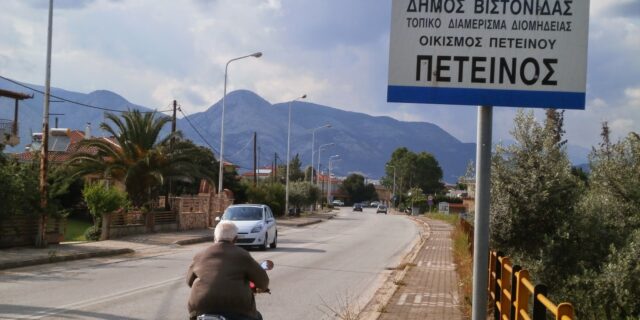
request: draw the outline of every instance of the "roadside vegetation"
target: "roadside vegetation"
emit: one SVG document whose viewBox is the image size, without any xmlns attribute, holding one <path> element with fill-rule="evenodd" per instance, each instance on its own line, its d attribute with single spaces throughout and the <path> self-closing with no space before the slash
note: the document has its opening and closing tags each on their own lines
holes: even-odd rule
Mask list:
<svg viewBox="0 0 640 320">
<path fill-rule="evenodd" d="M 93 225 L 86 221 L 78 219 L 67 219 L 67 222 L 64 237 L 65 241 L 86 241 L 85 232 Z"/>
<path fill-rule="evenodd" d="M 557 302 L 568 301 L 572 303 L 580 319 L 640 319 L 640 136 L 632 131 L 626 138 L 616 142 L 611 141 L 609 127 L 605 122 L 602 127 L 602 142 L 593 149 L 589 157 L 590 174 L 573 168 L 567 157 L 563 127 L 563 112 L 548 109 L 544 123 L 538 123 L 532 113 L 518 111 L 512 133 L 516 143 L 509 146 L 498 146 L 492 160 L 491 209 L 491 248 L 503 251 L 517 263 L 529 269 L 535 282 L 547 284 L 552 299 Z"/>
</svg>

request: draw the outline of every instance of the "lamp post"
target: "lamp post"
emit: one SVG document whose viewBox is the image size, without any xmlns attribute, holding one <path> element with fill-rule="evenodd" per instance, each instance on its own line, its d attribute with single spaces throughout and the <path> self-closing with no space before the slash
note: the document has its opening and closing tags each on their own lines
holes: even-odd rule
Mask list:
<svg viewBox="0 0 640 320">
<path fill-rule="evenodd" d="M 328 166 L 328 181 L 327 200 L 327 206 L 331 201 L 330 195 L 331 193 L 331 171 L 333 167 L 333 164 L 334 158 L 338 158 L 340 156 L 338 155 L 334 155 L 329 157 Z"/>
<path fill-rule="evenodd" d="M 304 94 L 296 99 L 290 101 L 288 107 L 288 120 L 287 143 L 287 160 L 286 175 L 285 198 L 285 215 L 289 215 L 289 186 L 290 164 L 290 144 L 291 122 L 291 111 L 292 103 L 300 99 L 305 99 L 308 95 Z"/>
<path fill-rule="evenodd" d="M 257 52 L 252 54 L 235 58 L 230 60 L 226 64 L 225 68 L 224 81 L 224 89 L 222 103 L 221 127 L 220 140 L 219 179 L 218 184 L 218 188 L 219 198 L 222 199 L 223 183 L 224 157 L 223 159 L 224 149 L 224 124 L 225 106 L 227 86 L 227 78 L 229 64 L 234 61 L 250 57 L 260 58 L 262 56 L 262 52 Z"/>
<path fill-rule="evenodd" d="M 391 165 L 387 165 L 387 167 L 392 167 L 394 171 L 393 182 L 392 202 L 394 209 L 395 207 L 395 201 L 394 201 L 396 189 L 396 167 Z"/>
<path fill-rule="evenodd" d="M 312 129 L 312 140 L 311 149 L 312 153 L 311 158 L 311 167 L 310 182 L 313 183 L 313 178 L 314 160 L 314 155 L 315 150 L 314 149 L 315 135 L 315 131 L 319 129 L 326 128 L 330 128 L 331 126 L 331 124 L 325 124 L 325 125 Z"/>
<path fill-rule="evenodd" d="M 318 159 L 317 170 L 316 172 L 320 173 L 320 165 L 321 153 L 322 149 L 323 149 L 330 146 L 335 145 L 335 143 L 327 143 L 329 144 L 324 144 L 319 147 L 318 150 Z M 316 185 L 320 184 L 319 183 L 319 175 L 317 175 L 316 178 Z"/>
</svg>

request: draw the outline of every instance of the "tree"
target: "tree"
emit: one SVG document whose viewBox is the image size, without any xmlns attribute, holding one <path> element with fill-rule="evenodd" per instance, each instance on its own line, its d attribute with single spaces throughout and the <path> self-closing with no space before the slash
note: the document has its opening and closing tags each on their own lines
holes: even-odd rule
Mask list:
<svg viewBox="0 0 640 320">
<path fill-rule="evenodd" d="M 7 161 L 0 164 L 0 185 L 2 189 L 0 193 L 0 217 L 14 215 L 23 215 L 36 214 L 40 212 L 39 205 L 39 200 L 38 165 L 34 163 L 21 164 L 14 161 Z"/>
<path fill-rule="evenodd" d="M 17 161 L 7 159 L 7 162 L 0 162 L 0 186 L 2 186 L 2 192 L 0 192 L 0 216 L 7 215 L 28 215 L 40 213 L 39 202 L 40 197 L 39 188 L 39 168 L 37 160 L 29 163 L 18 163 Z M 47 175 L 49 187 L 47 206 L 47 213 L 51 215 L 64 215 L 64 211 L 68 212 L 71 207 L 79 202 L 80 190 L 82 186 L 82 181 L 74 178 L 62 166 L 49 166 Z"/>
<path fill-rule="evenodd" d="M 151 201 L 159 195 L 167 179 L 174 181 L 194 181 L 204 177 L 212 181 L 216 181 L 216 174 L 212 167 L 192 160 L 202 157 L 202 151 L 193 145 L 185 143 L 176 143 L 172 148 L 169 141 L 173 138 L 180 139 L 182 135 L 178 132 L 160 139 L 160 133 L 162 129 L 170 120 L 166 117 L 156 117 L 156 113 L 145 113 L 135 110 L 123 113 L 122 118 L 107 112 L 106 117 L 111 123 L 104 122 L 99 126 L 114 137 L 116 144 L 106 139 L 91 139 L 83 140 L 80 144 L 81 148 L 94 149 L 95 153 L 79 153 L 74 155 L 67 164 L 75 169 L 75 175 L 85 175 L 96 174 L 103 178 L 111 178 L 122 183 L 133 205 L 137 207 L 151 207 Z"/>
<path fill-rule="evenodd" d="M 373 184 L 369 184 L 365 185 L 363 176 L 358 174 L 350 174 L 342 183 L 341 187 L 342 191 L 349 195 L 351 202 L 356 203 L 367 201 L 375 200 L 377 197 Z"/>
<path fill-rule="evenodd" d="M 297 154 L 291 159 L 289 171 L 290 170 L 289 176 L 290 182 L 293 181 L 304 181 L 305 177 L 305 172 L 302 170 L 302 166 L 299 154 Z M 285 165 L 285 170 L 283 171 L 286 175 L 286 167 Z"/>
<path fill-rule="evenodd" d="M 440 192 L 445 188 L 441 181 L 443 176 L 442 170 L 434 156 L 426 152 L 420 152 L 416 158 L 414 175 L 417 179 L 417 183 L 415 185 L 422 189 L 424 193 L 433 194 Z"/>
<path fill-rule="evenodd" d="M 310 205 L 314 203 L 320 199 L 320 190 L 316 186 L 312 184 L 307 181 L 298 181 L 290 184 L 289 197 L 289 203 L 298 208 L 305 206 Z"/>
<path fill-rule="evenodd" d="M 558 117 L 548 117 L 544 126 L 537 123 L 532 112 L 519 111 L 514 119 L 515 125 L 511 133 L 517 143 L 510 146 L 498 146 L 492 160 L 491 185 L 491 238 L 493 247 L 503 251 L 529 267 L 536 274 L 538 279 L 554 288 L 565 274 L 563 268 L 571 264 L 571 257 L 566 251 L 570 243 L 566 238 L 573 235 L 572 224 L 575 223 L 576 205 L 584 187 L 571 172 L 571 166 L 561 136 L 557 133 L 562 132 Z"/>
<path fill-rule="evenodd" d="M 114 187 L 108 186 L 101 182 L 98 183 L 86 184 L 83 190 L 83 196 L 93 218 L 94 225 L 86 234 L 91 240 L 97 240 L 97 236 L 99 235 L 100 226 L 104 215 L 115 211 L 123 207 L 127 204 L 127 199 L 126 194 Z"/>
<path fill-rule="evenodd" d="M 245 183 L 248 203 L 259 203 L 268 205 L 276 216 L 280 216 L 284 215 L 285 205 L 285 186 L 280 183 L 269 183 L 259 184 L 255 186 L 251 183 Z"/>
<path fill-rule="evenodd" d="M 426 152 L 422 152 L 415 154 L 405 147 L 397 148 L 392 154 L 391 159 L 387 162 L 385 170 L 386 175 L 383 179 L 383 184 L 388 188 L 393 187 L 394 167 L 396 175 L 396 194 L 403 194 L 413 187 L 420 187 L 424 192 L 433 194 L 442 191 L 444 187 L 441 181 L 443 176 L 442 170 L 434 156 Z"/>
<path fill-rule="evenodd" d="M 640 315 L 640 138 L 637 133 L 630 133 L 625 140 L 615 143 L 610 142 L 608 125 L 604 122 L 602 130 L 602 142 L 589 156 L 591 172 L 589 179 L 589 188 L 582 198 L 578 206 L 580 215 L 577 219 L 580 238 L 575 240 L 577 251 L 573 253 L 578 269 L 564 294 L 571 297 L 578 303 L 589 307 L 578 311 L 579 317 L 587 319 L 637 319 Z"/>
</svg>

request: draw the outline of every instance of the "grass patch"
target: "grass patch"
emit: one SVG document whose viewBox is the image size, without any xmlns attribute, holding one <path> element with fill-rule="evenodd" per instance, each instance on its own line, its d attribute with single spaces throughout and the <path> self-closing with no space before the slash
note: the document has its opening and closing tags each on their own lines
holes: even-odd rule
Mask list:
<svg viewBox="0 0 640 320">
<path fill-rule="evenodd" d="M 456 225 L 458 221 L 458 215 L 456 214 L 451 214 L 431 213 L 426 213 L 425 216 L 432 219 L 437 220 L 439 220 L 447 222 L 453 225 Z"/>
<path fill-rule="evenodd" d="M 65 241 L 86 241 L 84 233 L 88 228 L 92 226 L 92 224 L 88 222 L 82 220 L 78 220 L 68 219 L 67 222 L 65 233 L 64 237 Z"/>
<path fill-rule="evenodd" d="M 469 250 L 469 241 L 466 232 L 461 228 L 459 223 L 456 223 L 452 234 L 454 263 L 456 264 L 459 278 L 459 293 L 462 298 L 460 302 L 462 310 L 466 317 L 470 318 L 471 314 L 472 292 L 472 286 L 473 262 L 472 255 Z"/>
</svg>

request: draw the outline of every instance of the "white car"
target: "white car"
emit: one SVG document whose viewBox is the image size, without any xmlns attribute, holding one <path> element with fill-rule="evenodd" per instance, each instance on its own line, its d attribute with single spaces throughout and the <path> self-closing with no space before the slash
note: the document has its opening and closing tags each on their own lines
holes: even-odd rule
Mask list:
<svg viewBox="0 0 640 320">
<path fill-rule="evenodd" d="M 242 204 L 238 205 L 232 205 L 227 208 L 219 221 L 229 221 L 234 223 L 238 228 L 238 238 L 235 245 L 244 246 L 257 246 L 266 251 L 268 245 L 271 248 L 277 248 L 277 238 L 278 234 L 277 230 L 276 221 L 272 212 L 269 206 L 261 204 Z"/>
</svg>

